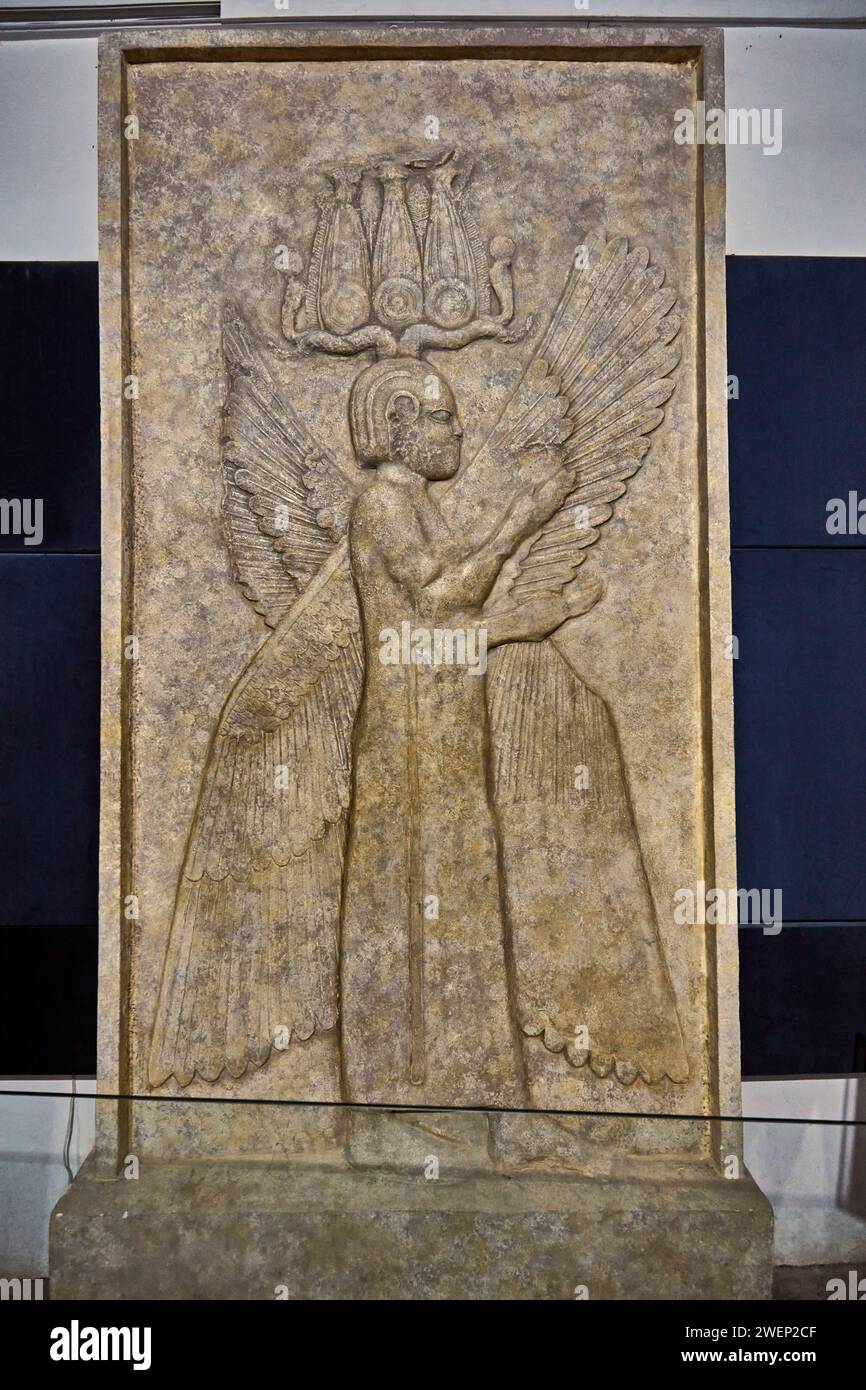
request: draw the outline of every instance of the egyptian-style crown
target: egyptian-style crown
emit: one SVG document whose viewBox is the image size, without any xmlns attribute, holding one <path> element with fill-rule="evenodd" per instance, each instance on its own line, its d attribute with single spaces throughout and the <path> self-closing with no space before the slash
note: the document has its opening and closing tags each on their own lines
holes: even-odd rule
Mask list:
<svg viewBox="0 0 866 1390">
<path fill-rule="evenodd" d="M 453 148 L 441 156 L 401 160 L 390 157 L 364 167 L 345 166 L 322 171 L 334 188 L 319 198 L 320 216 L 305 277 L 302 258 L 296 254 L 289 259 L 281 315 L 283 336 L 301 351 L 348 355 L 372 349 L 380 356 L 419 356 L 426 347 L 458 348 L 484 337 L 512 343 L 526 333 L 530 319 L 515 329 L 511 259 L 515 244 L 507 237 L 494 236 L 485 250 L 475 219 L 464 198 L 472 173 Z"/>
</svg>

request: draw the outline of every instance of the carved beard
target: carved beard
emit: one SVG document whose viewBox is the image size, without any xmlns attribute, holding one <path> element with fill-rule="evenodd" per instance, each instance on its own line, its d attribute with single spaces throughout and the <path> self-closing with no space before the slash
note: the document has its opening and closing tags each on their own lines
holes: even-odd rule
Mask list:
<svg viewBox="0 0 866 1390">
<path fill-rule="evenodd" d="M 404 421 L 399 419 L 393 422 L 391 429 L 392 459 L 402 464 L 418 475 L 434 480 L 440 478 L 449 476 L 449 467 L 451 460 L 441 450 L 432 446 L 427 436 L 416 421 Z"/>
<path fill-rule="evenodd" d="M 416 421 L 397 420 L 393 422 L 391 434 L 392 442 L 392 458 L 422 476 L 427 476 L 432 465 L 434 456 L 429 444 Z"/>
</svg>

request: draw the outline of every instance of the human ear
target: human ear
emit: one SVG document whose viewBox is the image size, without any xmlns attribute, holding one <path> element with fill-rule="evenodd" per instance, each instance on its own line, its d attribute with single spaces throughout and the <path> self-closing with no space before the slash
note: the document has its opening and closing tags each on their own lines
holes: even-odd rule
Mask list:
<svg viewBox="0 0 866 1390">
<path fill-rule="evenodd" d="M 400 392 L 395 395 L 388 404 L 387 413 L 387 418 L 404 424 L 409 423 L 414 423 L 418 418 L 420 410 L 420 403 L 415 396 L 407 392 Z"/>
</svg>

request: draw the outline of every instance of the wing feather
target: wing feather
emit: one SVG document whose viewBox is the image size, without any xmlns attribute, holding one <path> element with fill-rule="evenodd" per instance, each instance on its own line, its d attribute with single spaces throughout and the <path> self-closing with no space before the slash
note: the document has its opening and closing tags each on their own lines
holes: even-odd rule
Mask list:
<svg viewBox="0 0 866 1390">
<path fill-rule="evenodd" d="M 237 308 L 229 302 L 224 308 L 222 333 L 223 353 L 229 385 L 223 416 L 222 459 L 224 482 L 223 518 L 236 578 L 245 596 L 272 627 L 278 623 L 332 552 L 335 544 L 346 532 L 351 504 L 363 484 L 360 470 L 322 447 L 273 380 L 251 332 Z"/>
<path fill-rule="evenodd" d="M 558 448 L 563 466 L 573 474 L 574 487 L 562 506 L 537 535 L 524 542 L 507 565 L 491 599 L 490 608 L 559 590 L 568 584 L 643 461 L 675 385 L 672 375 L 681 356 L 675 339 L 682 325 L 674 310 L 678 293 L 665 283 L 664 270 L 651 264 L 647 248 L 629 249 L 626 236 L 608 239 L 599 231 L 588 238 L 586 269 L 575 262 L 546 333 L 486 443 L 443 499 L 443 508 L 454 517 L 478 517 L 483 524 L 490 511 L 483 503 L 484 493 L 502 492 L 502 478 L 509 479 L 515 493 L 525 484 L 519 459 L 533 448 Z"/>
<path fill-rule="evenodd" d="M 186 852 L 168 944 L 150 1058 L 149 1079 L 155 1087 L 173 1075 L 183 1087 L 197 1075 L 213 1082 L 224 1070 L 235 1077 L 269 1059 L 277 1026 L 299 1041 L 335 1026 L 337 1015 L 337 945 L 346 813 L 350 795 L 351 734 L 363 679 L 362 619 L 343 541 L 247 667 L 228 698 L 211 747 Z"/>
<path fill-rule="evenodd" d="M 651 265 L 645 247 L 629 251 L 626 237 L 606 241 L 599 235 L 588 243 L 588 269 L 573 267 L 565 292 L 538 351 L 568 401 L 566 415 L 574 426 L 563 446 L 562 464 L 573 472 L 575 487 L 558 513 L 522 548 L 508 588 L 501 591 L 512 601 L 562 589 L 572 578 L 593 543 L 649 450 L 651 433 L 660 425 L 675 384 L 671 376 L 681 357 L 674 340 L 682 327 L 680 318 L 672 312 L 678 298 L 675 289 L 664 285 L 664 271 Z"/>
</svg>

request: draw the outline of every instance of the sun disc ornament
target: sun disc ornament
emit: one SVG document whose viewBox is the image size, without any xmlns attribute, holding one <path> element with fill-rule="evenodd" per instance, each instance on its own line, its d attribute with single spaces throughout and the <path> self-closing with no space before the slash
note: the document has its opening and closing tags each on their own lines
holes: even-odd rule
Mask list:
<svg viewBox="0 0 866 1390">
<path fill-rule="evenodd" d="M 464 281 L 454 277 L 438 279 L 426 290 L 425 305 L 427 314 L 431 321 L 445 328 L 457 328 L 468 322 L 474 309 L 474 298 L 468 284 Z"/>
<path fill-rule="evenodd" d="M 421 286 L 407 277 L 394 276 L 383 281 L 375 292 L 373 300 L 374 309 L 380 321 L 386 326 L 392 328 L 405 328 L 420 320 L 423 305 Z"/>
</svg>

